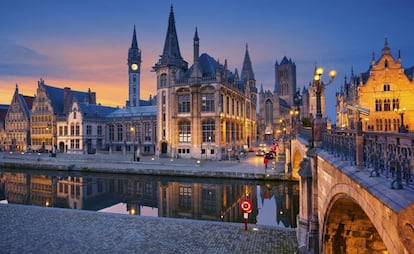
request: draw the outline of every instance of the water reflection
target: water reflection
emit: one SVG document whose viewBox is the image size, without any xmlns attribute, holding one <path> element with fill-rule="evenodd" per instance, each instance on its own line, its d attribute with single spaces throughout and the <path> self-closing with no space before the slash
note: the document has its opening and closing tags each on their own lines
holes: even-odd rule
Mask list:
<svg viewBox="0 0 414 254">
<path fill-rule="evenodd" d="M 249 223 L 274 226 L 296 227 L 296 217 L 298 213 L 299 197 L 298 184 L 293 182 L 277 181 L 268 182 L 193 178 L 170 178 L 155 176 L 132 175 L 90 174 L 28 171 L 22 170 L 20 171 L 0 171 L 0 203 L 7 203 L 78 209 L 127 214 L 149 216 L 232 222 L 244 222 L 243 214 L 240 210 L 239 203 L 240 198 L 249 197 L 253 202 L 253 209 L 249 216 Z"/>
</svg>

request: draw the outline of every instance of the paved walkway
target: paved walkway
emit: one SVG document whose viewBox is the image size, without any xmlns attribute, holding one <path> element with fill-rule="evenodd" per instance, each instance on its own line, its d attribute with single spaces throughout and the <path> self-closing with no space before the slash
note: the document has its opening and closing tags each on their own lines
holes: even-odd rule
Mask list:
<svg viewBox="0 0 414 254">
<path fill-rule="evenodd" d="M 207 177 L 222 177 L 248 179 L 264 179 L 268 180 L 277 179 L 286 179 L 287 177 L 284 172 L 284 162 L 274 160 L 270 162 L 266 171 L 263 162 L 263 158 L 250 153 L 248 157 L 239 161 L 232 160 L 220 161 L 188 159 L 179 159 L 161 158 L 153 156 L 143 156 L 139 162 L 132 161 L 132 155 L 124 155 L 120 153 L 88 155 L 58 154 L 56 158 L 47 156 L 47 154 L 40 154 L 0 153 L 0 167 L 15 167 L 41 169 L 51 169 L 81 171 L 96 172 L 119 173 L 131 173 L 153 175 L 184 176 Z"/>
<path fill-rule="evenodd" d="M 101 213 L 86 211 L 12 205 L 0 205 L 0 253 L 7 253 L 144 253 L 245 253 L 299 253 L 298 250 L 295 231 L 291 229 L 284 229 L 252 225 L 245 231 L 244 224 L 200 221 L 179 219 L 136 217 L 126 215 Z"/>
</svg>

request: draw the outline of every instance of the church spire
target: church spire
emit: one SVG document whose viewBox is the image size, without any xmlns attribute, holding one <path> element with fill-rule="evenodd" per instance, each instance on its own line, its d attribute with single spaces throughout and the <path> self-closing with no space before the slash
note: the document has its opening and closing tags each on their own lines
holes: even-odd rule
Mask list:
<svg viewBox="0 0 414 254">
<path fill-rule="evenodd" d="M 133 36 L 131 46 L 132 49 L 138 49 L 138 45 L 136 35 L 136 28 L 134 24 Z"/>
<path fill-rule="evenodd" d="M 389 55 L 391 50 L 388 44 L 388 41 L 386 37 L 385 40 L 384 47 L 382 51 L 383 55 L 389 54 L 387 55 Z"/>
<path fill-rule="evenodd" d="M 248 46 L 246 43 L 246 48 L 245 53 L 242 70 L 241 75 L 241 79 L 245 81 L 245 82 L 248 80 L 253 80 L 255 79 L 254 75 L 250 58 L 248 50 Z"/>
<path fill-rule="evenodd" d="M 165 41 L 162 58 L 166 60 L 169 59 L 182 59 L 179 47 L 178 39 L 175 25 L 175 21 L 173 9 L 173 8 L 172 4 L 171 7 L 169 17 L 169 22 Z"/>
<path fill-rule="evenodd" d="M 163 52 L 158 62 L 154 65 L 154 70 L 158 70 L 159 68 L 168 66 L 169 67 L 174 66 L 185 71 L 188 67 L 188 63 L 182 58 L 180 51 L 177 34 L 175 25 L 175 21 L 173 9 L 173 6 L 171 5 L 168 25 L 167 32 L 164 45 Z"/>
</svg>

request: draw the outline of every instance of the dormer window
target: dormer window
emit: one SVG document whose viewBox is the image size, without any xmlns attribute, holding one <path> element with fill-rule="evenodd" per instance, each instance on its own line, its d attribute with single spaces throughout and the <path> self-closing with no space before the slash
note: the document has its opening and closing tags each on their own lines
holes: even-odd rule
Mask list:
<svg viewBox="0 0 414 254">
<path fill-rule="evenodd" d="M 385 60 L 384 67 L 387 68 L 388 68 L 388 60 Z"/>
</svg>

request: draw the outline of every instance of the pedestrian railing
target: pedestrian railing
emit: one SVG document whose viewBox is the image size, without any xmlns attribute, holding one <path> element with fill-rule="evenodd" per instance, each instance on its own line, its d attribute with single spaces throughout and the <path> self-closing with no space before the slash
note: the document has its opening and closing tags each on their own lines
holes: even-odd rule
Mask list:
<svg viewBox="0 0 414 254">
<path fill-rule="evenodd" d="M 325 132 L 323 136 L 323 149 L 336 157 L 338 157 L 345 161 L 349 161 L 351 165 L 359 166 L 370 170 L 370 177 L 384 177 L 390 179 L 390 187 L 394 189 L 402 189 L 405 184 L 407 186 L 413 183 L 413 163 L 414 135 L 407 133 L 395 133 L 373 132 L 362 132 L 362 149 L 363 157 L 362 165 L 358 165 L 357 156 L 357 132 L 353 130 L 338 130 L 332 129 Z"/>
</svg>

